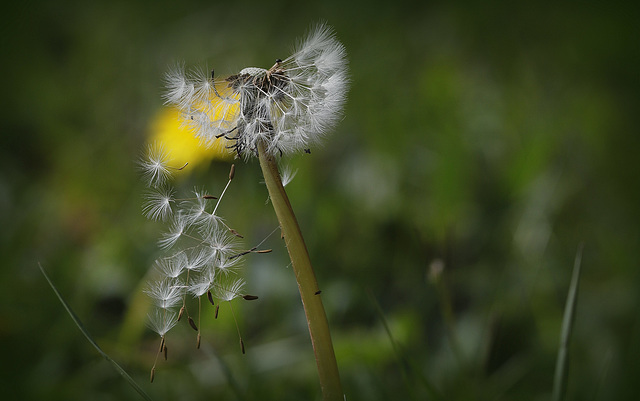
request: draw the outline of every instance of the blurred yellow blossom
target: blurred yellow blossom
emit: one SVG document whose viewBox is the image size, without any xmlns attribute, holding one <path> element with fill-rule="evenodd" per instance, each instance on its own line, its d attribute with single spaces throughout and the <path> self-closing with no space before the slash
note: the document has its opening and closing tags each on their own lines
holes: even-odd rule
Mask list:
<svg viewBox="0 0 640 401">
<path fill-rule="evenodd" d="M 225 147 L 230 143 L 224 138 L 217 139 L 211 143 L 203 143 L 200 139 L 196 138 L 189 128 L 181 125 L 180 111 L 174 107 L 164 107 L 154 118 L 151 123 L 149 142 L 160 145 L 170 154 L 171 164 L 175 166 L 181 166 L 188 162 L 190 166 L 196 166 L 204 164 L 213 160 L 232 160 L 234 156 L 233 152 Z"/>
</svg>

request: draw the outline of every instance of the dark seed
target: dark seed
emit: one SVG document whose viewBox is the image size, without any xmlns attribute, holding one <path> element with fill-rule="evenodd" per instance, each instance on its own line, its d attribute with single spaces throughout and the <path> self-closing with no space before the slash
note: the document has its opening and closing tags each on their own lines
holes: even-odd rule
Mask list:
<svg viewBox="0 0 640 401">
<path fill-rule="evenodd" d="M 243 299 L 248 300 L 254 300 L 258 299 L 258 296 L 252 295 L 242 295 Z"/>
<path fill-rule="evenodd" d="M 198 329 L 195 323 L 191 317 L 189 317 L 188 320 L 189 323 L 192 328 L 196 331 L 198 331 Z"/>
<path fill-rule="evenodd" d="M 230 229 L 231 233 L 235 236 L 241 238 L 245 238 L 240 234 L 234 229 Z"/>
<path fill-rule="evenodd" d="M 207 296 L 209 301 L 212 305 L 215 305 L 211 291 L 210 290 L 207 292 Z"/>
</svg>

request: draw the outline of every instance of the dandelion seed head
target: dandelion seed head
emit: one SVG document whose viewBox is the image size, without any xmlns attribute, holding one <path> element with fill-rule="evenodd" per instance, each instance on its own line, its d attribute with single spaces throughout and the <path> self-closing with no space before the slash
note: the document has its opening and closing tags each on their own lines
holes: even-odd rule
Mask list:
<svg viewBox="0 0 640 401">
<path fill-rule="evenodd" d="M 267 151 L 274 155 L 288 154 L 301 151 L 320 142 L 324 134 L 335 125 L 341 116 L 348 85 L 346 50 L 328 26 L 321 24 L 311 30 L 306 39 L 298 43 L 290 57 L 278 61 L 270 68 L 248 67 L 222 81 L 215 81 L 201 72 L 186 74 L 182 67 L 172 69 L 166 76 L 167 90 L 165 100 L 183 110 L 184 124 L 206 143 L 212 143 L 219 137 L 225 138 L 238 155 L 247 158 L 257 154 L 258 143 L 264 143 Z"/>
<path fill-rule="evenodd" d="M 256 67 L 249 67 L 242 69 L 239 73 L 239 75 L 248 75 L 254 77 L 266 75 L 267 71 L 267 70 L 262 68 Z"/>
</svg>

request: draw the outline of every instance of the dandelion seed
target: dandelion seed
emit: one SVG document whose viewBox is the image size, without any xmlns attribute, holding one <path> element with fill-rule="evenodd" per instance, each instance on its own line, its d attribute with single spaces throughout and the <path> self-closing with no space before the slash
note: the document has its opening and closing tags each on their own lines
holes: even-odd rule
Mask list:
<svg viewBox="0 0 640 401">
<path fill-rule="evenodd" d="M 173 256 L 157 260 L 156 263 L 157 268 L 163 276 L 175 279 L 179 277 L 185 269 L 187 265 L 187 259 L 185 254 L 181 252 Z"/>
<path fill-rule="evenodd" d="M 192 225 L 197 223 L 201 218 L 207 214 L 207 208 L 208 202 L 206 201 L 212 198 L 208 195 L 207 195 L 202 191 L 198 190 L 194 190 L 194 197 L 193 199 L 183 203 L 182 210 L 184 210 L 183 214 L 187 225 Z"/>
<path fill-rule="evenodd" d="M 164 249 L 168 249 L 172 247 L 182 236 L 185 232 L 185 229 L 187 225 L 187 221 L 182 214 L 178 214 L 175 218 L 169 231 L 163 235 L 163 237 L 158 241 L 160 248 Z"/>
<path fill-rule="evenodd" d="M 193 83 L 186 79 L 184 72 L 184 65 L 177 65 L 169 71 L 165 76 L 165 83 L 167 90 L 164 96 L 167 104 L 172 104 L 176 105 L 181 109 L 182 109 L 188 106 L 188 102 L 185 102 L 186 99 L 190 99 L 193 95 L 195 91 Z"/>
<path fill-rule="evenodd" d="M 241 258 L 224 257 L 217 261 L 217 262 L 214 266 L 217 270 L 224 275 L 228 275 L 230 273 L 235 271 L 239 264 Z"/>
<path fill-rule="evenodd" d="M 217 298 L 225 301 L 230 301 L 234 299 L 242 296 L 242 291 L 245 284 L 244 280 L 238 279 L 226 284 L 222 284 L 213 288 Z"/>
<path fill-rule="evenodd" d="M 223 229 L 220 229 L 211 231 L 205 241 L 209 248 L 209 259 L 214 261 L 213 263 L 217 264 L 223 262 L 236 252 L 236 248 L 234 240 L 235 236 L 229 235 L 227 230 Z"/>
<path fill-rule="evenodd" d="M 162 338 L 176 325 L 177 321 L 177 316 L 174 312 L 163 309 L 155 309 L 153 313 L 149 314 L 148 319 L 149 325 L 152 330 L 158 334 Z M 162 343 L 164 346 L 164 339 Z"/>
<path fill-rule="evenodd" d="M 152 299 L 158 308 L 165 309 L 165 310 L 176 306 L 181 301 L 183 293 L 183 287 L 178 280 L 170 279 L 163 279 L 149 285 L 145 291 Z"/>
<path fill-rule="evenodd" d="M 191 317 L 188 317 L 188 322 L 191 327 L 196 331 L 199 331 L 197 326 L 196 325 L 194 321 Z"/>
<path fill-rule="evenodd" d="M 281 180 L 283 187 L 286 187 L 295 177 L 297 173 L 297 170 L 293 171 L 292 170 L 289 166 L 284 166 L 286 167 L 281 168 Z"/>
<path fill-rule="evenodd" d="M 206 293 L 210 293 L 210 289 L 214 283 L 215 275 L 215 271 L 211 269 L 212 270 L 208 270 L 199 276 L 194 282 L 189 285 L 189 292 L 196 297 L 200 297 Z M 213 300 L 209 297 L 210 303 Z"/>
<path fill-rule="evenodd" d="M 163 188 L 159 188 L 147 193 L 146 198 L 146 202 L 143 206 L 143 212 L 148 219 L 165 221 L 172 213 L 172 208 L 174 192 L 172 189 Z"/>
<path fill-rule="evenodd" d="M 149 146 L 146 158 L 139 162 L 139 165 L 142 171 L 143 176 L 148 186 L 155 188 L 162 186 L 171 175 L 171 170 L 168 165 L 169 161 L 169 156 L 162 146 L 155 144 Z"/>
<path fill-rule="evenodd" d="M 245 349 L 244 342 L 242 338 L 240 330 L 235 314 L 232 304 L 229 301 L 229 307 L 232 313 L 232 315 L 236 328 L 239 339 L 242 354 L 245 354 Z M 216 317 L 217 315 L 217 308 L 216 310 Z"/>
<path fill-rule="evenodd" d="M 239 233 L 234 229 L 231 229 L 230 227 L 229 232 L 236 237 L 240 238 L 244 238 L 244 236 Z"/>
<path fill-rule="evenodd" d="M 214 214 L 208 213 L 202 213 L 198 218 L 195 224 L 203 237 L 208 237 L 217 235 L 215 233 L 219 230 L 223 220 L 220 216 Z"/>
<path fill-rule="evenodd" d="M 189 271 L 198 271 L 204 267 L 208 261 L 208 255 L 205 249 L 201 249 L 193 252 L 186 260 L 185 269 Z"/>
</svg>

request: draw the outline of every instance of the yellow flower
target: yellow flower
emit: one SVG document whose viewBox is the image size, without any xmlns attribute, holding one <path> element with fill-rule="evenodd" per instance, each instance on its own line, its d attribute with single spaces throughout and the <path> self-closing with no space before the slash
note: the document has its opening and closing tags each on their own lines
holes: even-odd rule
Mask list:
<svg viewBox="0 0 640 401">
<path fill-rule="evenodd" d="M 232 150 L 225 148 L 231 143 L 223 138 L 217 139 L 211 143 L 204 143 L 194 136 L 193 132 L 187 127 L 181 125 L 180 113 L 176 107 L 164 107 L 154 118 L 151 123 L 151 129 L 149 141 L 152 144 L 156 144 L 160 145 L 170 154 L 171 164 L 175 167 L 180 167 L 187 163 L 191 166 L 196 166 L 205 164 L 213 160 L 232 160 L 234 156 Z"/>
</svg>

